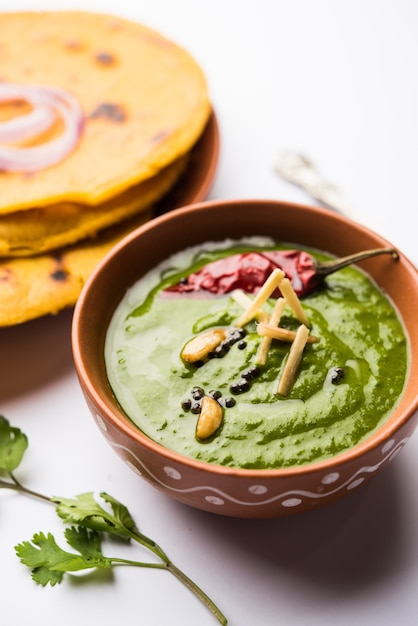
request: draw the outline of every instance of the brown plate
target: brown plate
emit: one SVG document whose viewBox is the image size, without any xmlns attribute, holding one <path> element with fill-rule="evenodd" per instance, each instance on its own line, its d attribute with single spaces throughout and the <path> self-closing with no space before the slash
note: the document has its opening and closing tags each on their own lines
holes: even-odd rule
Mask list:
<svg viewBox="0 0 418 626">
<path fill-rule="evenodd" d="M 218 123 L 213 111 L 202 135 L 192 150 L 191 155 L 190 162 L 185 172 L 173 188 L 155 207 L 155 216 L 174 209 L 204 200 L 207 196 L 213 183 L 219 159 L 220 140 Z"/>
</svg>

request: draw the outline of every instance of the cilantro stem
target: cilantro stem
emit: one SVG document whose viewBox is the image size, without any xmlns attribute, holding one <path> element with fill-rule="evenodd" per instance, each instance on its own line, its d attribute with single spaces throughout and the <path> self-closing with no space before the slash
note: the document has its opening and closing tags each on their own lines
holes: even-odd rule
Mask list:
<svg viewBox="0 0 418 626">
<path fill-rule="evenodd" d="M 164 563 L 155 563 L 136 561 L 128 559 L 114 557 L 110 557 L 112 564 L 127 565 L 136 567 L 147 568 L 161 569 L 162 570 L 167 569 L 166 564 Z"/>
<path fill-rule="evenodd" d="M 165 560 L 161 563 L 155 563 L 134 561 L 127 559 L 111 557 L 111 560 L 113 564 L 129 565 L 137 567 L 160 569 L 169 571 L 173 575 L 193 593 L 212 613 L 222 626 L 227 626 L 227 619 L 225 616 L 204 591 L 192 580 L 183 572 L 172 563 L 169 559 Z"/>
<path fill-rule="evenodd" d="M 0 478 L 0 488 L 9 489 L 54 505 L 58 516 L 67 524 L 76 524 L 66 530 L 65 535 L 68 544 L 77 550 L 78 554 L 70 553 L 60 548 L 51 534 L 38 533 L 33 537 L 32 542 L 25 542 L 14 547 L 22 563 L 32 568 L 32 578 L 44 587 L 48 582 L 52 585 L 61 582 L 64 572 L 76 571 L 93 567 L 109 567 L 109 564 L 122 564 L 145 568 L 164 569 L 171 573 L 201 601 L 222 626 L 227 626 L 227 619 L 205 592 L 170 560 L 162 548 L 154 541 L 139 531 L 126 506 L 104 492 L 99 495 L 108 506 L 103 508 L 92 493 L 81 494 L 74 499 L 50 497 L 24 486 L 15 476 L 13 472 L 19 465 L 28 446 L 28 439 L 20 429 L 11 426 L 5 418 L 0 415 L 0 474 L 6 478 Z M 115 535 L 123 539 L 133 540 L 149 550 L 161 561 L 157 563 L 136 561 L 119 558 L 108 558 L 103 556 L 100 545 L 100 533 Z"/>
<path fill-rule="evenodd" d="M 133 531 L 130 531 L 127 533 L 133 540 L 142 545 L 151 551 L 157 556 L 167 565 L 170 561 L 170 560 L 164 551 L 156 542 L 137 530 Z"/>
<path fill-rule="evenodd" d="M 227 626 L 227 619 L 225 616 L 216 605 L 198 585 L 179 569 L 170 561 L 167 564 L 167 569 L 195 595 L 212 613 L 222 626 Z"/>
<path fill-rule="evenodd" d="M 53 502 L 51 498 L 45 495 L 38 492 L 32 490 L 26 487 L 16 478 L 12 472 L 7 472 L 10 479 L 10 483 L 9 481 L 0 480 L 0 488 L 4 488 L 14 490 L 29 496 L 48 502 L 52 504 Z"/>
<path fill-rule="evenodd" d="M 194 594 L 212 613 L 222 626 L 226 626 L 227 622 L 227 618 L 225 616 L 216 605 L 200 587 L 172 562 L 164 551 L 156 542 L 137 531 L 131 531 L 130 534 L 131 538 L 146 547 L 160 558 L 164 562 L 153 566 L 167 569 L 172 574 Z"/>
</svg>

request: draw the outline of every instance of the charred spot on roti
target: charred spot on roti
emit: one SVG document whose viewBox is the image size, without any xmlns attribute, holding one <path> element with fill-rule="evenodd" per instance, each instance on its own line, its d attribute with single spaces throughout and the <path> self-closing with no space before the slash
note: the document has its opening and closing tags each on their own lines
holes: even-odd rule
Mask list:
<svg viewBox="0 0 418 626">
<path fill-rule="evenodd" d="M 104 118 L 110 121 L 118 123 L 122 123 L 126 120 L 127 116 L 126 112 L 123 106 L 117 103 L 107 102 L 103 102 L 98 105 L 89 116 L 90 119 Z"/>
<path fill-rule="evenodd" d="M 114 55 L 110 53 L 104 51 L 100 51 L 102 52 L 98 52 L 95 56 L 95 59 L 99 64 L 104 66 L 108 66 L 112 65 L 116 63 L 116 59 Z"/>
<path fill-rule="evenodd" d="M 57 266 L 55 270 L 50 273 L 50 276 L 53 281 L 60 283 L 66 282 L 69 278 L 69 273 L 63 268 L 62 263 L 62 258 L 58 256 L 59 257 L 55 257 L 55 261 Z"/>
</svg>

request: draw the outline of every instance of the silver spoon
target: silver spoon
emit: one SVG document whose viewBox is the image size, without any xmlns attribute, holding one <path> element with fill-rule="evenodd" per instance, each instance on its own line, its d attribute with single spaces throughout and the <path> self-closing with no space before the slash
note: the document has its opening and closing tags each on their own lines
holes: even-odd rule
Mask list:
<svg viewBox="0 0 418 626">
<path fill-rule="evenodd" d="M 365 217 L 354 206 L 349 203 L 333 184 L 326 180 L 320 173 L 310 159 L 302 154 L 291 151 L 285 151 L 280 154 L 275 166 L 276 172 L 284 179 L 298 186 L 304 190 L 315 199 L 326 205 L 326 207 L 343 214 L 361 223 L 365 223 Z"/>
<path fill-rule="evenodd" d="M 337 212 L 344 214 L 357 221 L 364 223 L 365 219 L 343 196 L 338 190 L 319 173 L 312 161 L 302 154 L 290 151 L 286 151 L 281 153 L 275 165 L 276 172 L 284 179 L 298 186 L 327 207 Z M 399 258 L 397 251 L 391 247 L 365 251 L 342 258 L 323 263 L 317 264 L 315 268 L 316 274 L 323 277 L 335 271 L 353 263 L 375 256 L 383 254 L 391 254 L 395 260 Z"/>
</svg>

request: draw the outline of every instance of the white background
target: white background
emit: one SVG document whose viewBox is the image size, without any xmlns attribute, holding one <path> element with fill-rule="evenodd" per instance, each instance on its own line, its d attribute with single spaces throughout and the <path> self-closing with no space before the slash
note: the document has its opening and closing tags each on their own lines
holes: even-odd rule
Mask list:
<svg viewBox="0 0 418 626">
<path fill-rule="evenodd" d="M 315 203 L 305 193 L 276 176 L 273 163 L 283 149 L 297 149 L 313 159 L 320 170 L 335 183 L 362 215 L 362 220 L 401 248 L 414 263 L 418 263 L 416 216 L 418 208 L 418 3 L 414 0 L 257 0 L 149 0 L 30 2 L 2 0 L 0 10 L 78 8 L 117 14 L 149 25 L 189 49 L 205 70 L 222 135 L 219 169 L 209 198 L 264 197 Z M 28 435 L 30 445 L 17 475 L 24 484 L 50 495 L 72 496 L 85 491 L 106 491 L 126 503 L 142 531 L 161 544 L 173 561 L 201 585 L 227 615 L 230 626 L 385 626 L 417 624 L 418 607 L 418 434 L 390 466 L 367 486 L 346 499 L 314 513 L 285 519 L 257 521 L 227 519 L 190 509 L 165 497 L 135 475 L 110 449 L 90 417 L 76 380 L 70 346 L 71 311 L 0 332 L 0 412 Z M 5 624 L 109 626 L 119 622 L 150 626 L 213 626 L 216 622 L 206 609 L 167 572 L 120 568 L 111 575 L 93 575 L 83 582 L 71 577 L 55 588 L 38 588 L 14 554 L 13 546 L 40 531 L 53 531 L 61 541 L 62 526 L 50 506 L 8 491 L 0 491 L 0 621 Z M 140 548 L 130 548 L 125 554 L 145 558 Z M 120 547 L 106 544 L 107 554 L 120 553 Z"/>
</svg>

